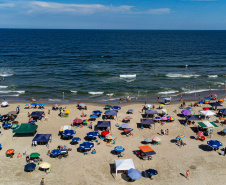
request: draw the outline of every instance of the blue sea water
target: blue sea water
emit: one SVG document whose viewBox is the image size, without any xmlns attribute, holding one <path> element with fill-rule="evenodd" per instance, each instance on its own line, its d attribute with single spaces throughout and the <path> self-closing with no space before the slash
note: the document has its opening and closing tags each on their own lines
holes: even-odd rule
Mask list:
<svg viewBox="0 0 226 185">
<path fill-rule="evenodd" d="M 138 97 L 138 100 L 156 100 L 156 96 L 165 97 L 170 96 L 174 99 L 178 99 L 181 93 L 188 98 L 195 97 L 194 93 L 205 95 L 211 91 L 224 97 L 225 93 L 224 86 L 226 82 L 226 31 L 173 31 L 123 30 L 53 30 L 31 29 L 0 29 L 0 97 L 4 96 L 9 100 L 25 100 L 33 98 L 39 99 L 43 101 L 57 102 L 62 100 L 64 91 L 64 99 L 70 102 L 74 102 L 78 100 L 100 102 L 117 100 L 126 96 Z"/>
</svg>

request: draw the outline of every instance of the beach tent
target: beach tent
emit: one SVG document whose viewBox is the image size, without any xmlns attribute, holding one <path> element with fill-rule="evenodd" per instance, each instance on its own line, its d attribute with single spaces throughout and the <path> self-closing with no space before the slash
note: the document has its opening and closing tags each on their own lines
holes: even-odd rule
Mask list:
<svg viewBox="0 0 226 185">
<path fill-rule="evenodd" d="M 28 123 L 22 123 L 19 127 L 13 130 L 13 133 L 20 134 L 33 134 L 35 133 L 38 126 L 37 125 L 33 125 Z"/>
<path fill-rule="evenodd" d="M 117 112 L 113 110 L 111 111 L 105 111 L 105 115 L 109 116 L 113 116 L 116 115 L 117 117 Z"/>
<path fill-rule="evenodd" d="M 193 115 L 188 115 L 190 116 L 185 116 L 185 118 L 189 121 L 196 121 L 201 120 L 197 117 L 199 116 Z"/>
<path fill-rule="evenodd" d="M 38 145 L 39 144 L 47 144 L 49 142 L 51 135 L 52 134 L 36 134 L 36 135 L 33 139 L 32 141 L 36 141 Z"/>
<path fill-rule="evenodd" d="M 107 129 L 109 126 L 111 130 L 111 122 L 109 121 L 98 121 L 96 127 L 98 131 L 99 128 L 103 128 Z"/>
<path fill-rule="evenodd" d="M 208 116 L 215 115 L 215 113 L 209 110 L 205 111 L 200 111 L 201 113 L 205 115 L 205 117 Z"/>
<path fill-rule="evenodd" d="M 151 126 L 149 125 L 154 124 L 155 126 L 155 124 L 153 119 L 141 119 L 141 124 L 145 126 Z"/>
<path fill-rule="evenodd" d="M 214 122 L 204 121 L 202 122 L 198 122 L 199 125 L 203 128 L 218 128 L 218 127 Z"/>
<path fill-rule="evenodd" d="M 222 114 L 226 114 L 226 109 L 218 109 L 218 111 L 222 113 Z"/>
<path fill-rule="evenodd" d="M 30 116 L 31 117 L 34 119 L 39 119 L 39 120 L 43 117 L 44 111 L 35 111 L 31 113 Z"/>
<path fill-rule="evenodd" d="M 156 109 L 152 110 L 145 110 L 145 113 L 148 115 L 160 114 L 155 110 Z"/>
<path fill-rule="evenodd" d="M 124 159 L 120 160 L 115 160 L 116 173 L 116 177 L 115 178 L 117 177 L 117 171 L 122 170 L 128 170 L 132 168 L 136 169 L 135 168 L 135 167 L 132 159 Z"/>
</svg>

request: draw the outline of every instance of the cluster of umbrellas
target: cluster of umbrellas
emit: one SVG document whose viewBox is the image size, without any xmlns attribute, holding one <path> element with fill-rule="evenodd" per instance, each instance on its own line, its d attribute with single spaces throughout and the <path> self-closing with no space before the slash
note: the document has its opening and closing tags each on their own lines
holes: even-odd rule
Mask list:
<svg viewBox="0 0 226 185">
<path fill-rule="evenodd" d="M 86 119 L 87 120 L 83 120 L 81 119 L 77 118 L 73 120 L 73 123 L 79 124 L 83 123 L 87 124 L 91 122 L 90 121 Z M 96 119 L 98 117 L 97 115 Z M 96 115 L 95 114 L 95 116 L 96 116 Z M 91 116 L 91 118 L 92 118 L 92 117 Z"/>
<path fill-rule="evenodd" d="M 127 175 L 133 180 L 137 180 L 141 179 L 142 175 L 140 171 L 136 169 L 132 168 L 128 170 Z M 145 171 L 147 175 L 148 174 L 151 178 L 151 176 L 156 175 L 159 173 L 155 170 L 153 169 L 149 169 Z"/>
<path fill-rule="evenodd" d="M 167 116 L 160 117 L 158 116 L 154 118 L 156 119 L 154 120 L 163 120 L 167 121 L 166 120 L 172 121 L 176 120 L 172 117 L 170 116 L 165 117 Z"/>
<path fill-rule="evenodd" d="M 40 103 L 38 104 L 34 102 L 34 103 L 29 104 L 25 104 L 25 107 L 33 106 L 37 106 L 37 105 L 41 107 L 44 107 L 46 105 L 44 103 Z"/>
</svg>

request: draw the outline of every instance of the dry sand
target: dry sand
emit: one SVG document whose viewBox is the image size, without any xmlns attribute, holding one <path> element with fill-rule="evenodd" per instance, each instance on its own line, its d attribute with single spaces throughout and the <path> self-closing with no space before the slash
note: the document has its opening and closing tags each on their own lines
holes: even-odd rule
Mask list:
<svg viewBox="0 0 226 185">
<path fill-rule="evenodd" d="M 50 185 L 71 184 L 79 184 L 83 185 L 90 184 L 131 184 L 126 181 L 123 174 L 120 172 L 115 180 L 115 173 L 111 174 L 110 167 L 118 157 L 110 152 L 117 146 L 122 146 L 126 149 L 124 157 L 119 159 L 132 158 L 135 166 L 138 170 L 143 171 L 150 168 L 156 169 L 159 174 L 152 180 L 143 177 L 139 180 L 132 183 L 135 184 L 210 184 L 225 184 L 226 178 L 226 157 L 219 155 L 219 151 L 204 151 L 199 146 L 206 145 L 206 141 L 202 142 L 189 137 L 197 135 L 191 128 L 192 126 L 185 126 L 180 124 L 177 115 L 172 111 L 176 109 L 180 112 L 179 106 L 181 102 L 176 102 L 165 107 L 169 111 L 169 115 L 174 117 L 175 121 L 164 125 L 156 124 L 155 129 L 138 129 L 136 123 L 139 123 L 141 118 L 141 112 L 144 102 L 136 103 L 123 103 L 119 105 L 123 108 L 119 111 L 117 120 L 111 121 L 112 128 L 111 132 L 117 139 L 115 145 L 109 146 L 99 138 L 100 146 L 95 144 L 96 154 L 84 155 L 76 151 L 79 145 L 70 145 L 70 140 L 61 140 L 58 133 L 61 126 L 71 124 L 76 117 L 80 118 L 81 113 L 74 104 L 60 105 L 68 108 L 71 112 L 68 118 L 62 118 L 58 116 L 58 111 L 51 111 L 50 116 L 46 113 L 51 109 L 51 104 L 47 105 L 44 110 L 48 118 L 48 122 L 43 120 L 37 122 L 38 128 L 36 133 L 43 134 L 52 134 L 52 141 L 49 145 L 50 150 L 57 148 L 58 145 L 66 145 L 73 149 L 69 153 L 69 157 L 60 159 L 56 158 L 51 158 L 46 155 L 48 148 L 44 146 L 31 147 L 33 137 L 13 137 L 12 130 L 5 130 L 1 129 L 3 133 L 0 137 L 0 142 L 4 148 L 0 152 L 1 167 L 0 184 L 16 184 L 20 185 L 25 184 L 39 184 L 42 177 L 44 177 L 46 184 Z M 18 153 L 22 154 L 25 150 L 28 155 L 33 152 L 39 152 L 43 161 L 51 163 L 52 167 L 51 173 L 47 174 L 37 169 L 31 173 L 24 172 L 25 156 L 19 159 L 16 157 Z M 138 150 L 138 146 L 144 145 L 141 142 L 146 138 L 151 138 L 158 135 L 162 140 L 162 145 L 150 145 L 156 152 L 152 160 L 148 161 L 139 159 L 132 151 Z M 122 124 L 122 119 L 127 116 L 126 111 L 133 108 L 135 113 L 131 115 L 133 118 L 129 124 L 134 130 L 133 132 L 134 136 L 127 137 L 114 125 L 117 123 Z M 0 109 L 2 115 L 16 109 L 16 105 L 20 105 L 21 111 L 16 120 L 20 123 L 28 123 L 27 113 L 35 110 L 31 109 L 24 109 L 24 103 L 10 103 L 9 107 Z M 83 112 L 89 116 L 93 110 L 103 110 L 104 104 L 87 103 L 89 109 Z M 187 145 L 180 149 L 173 141 L 179 133 L 186 135 L 184 141 Z M 83 142 L 87 132 L 92 130 L 84 126 L 83 128 L 76 128 L 76 136 L 82 139 L 79 143 Z M 213 138 L 221 141 L 226 147 L 226 138 L 217 134 L 217 132 L 221 131 L 224 127 L 219 124 L 219 128 L 214 129 Z M 15 149 L 15 154 L 14 158 L 9 158 L 5 156 L 5 151 L 11 148 Z M 169 135 L 159 135 L 161 129 L 169 129 Z M 190 178 L 188 181 L 183 175 L 189 168 L 190 172 Z M 201 107 L 195 107 L 193 113 L 198 113 Z M 92 124 L 95 125 L 97 121 L 103 119 L 99 118 Z M 215 121 L 216 117 L 212 116 L 211 120 Z M 158 108 L 157 112 L 162 112 Z M 208 136 L 206 140 L 211 140 Z M 194 126 L 197 127 L 197 122 Z M 157 103 L 153 103 L 157 106 Z"/>
</svg>

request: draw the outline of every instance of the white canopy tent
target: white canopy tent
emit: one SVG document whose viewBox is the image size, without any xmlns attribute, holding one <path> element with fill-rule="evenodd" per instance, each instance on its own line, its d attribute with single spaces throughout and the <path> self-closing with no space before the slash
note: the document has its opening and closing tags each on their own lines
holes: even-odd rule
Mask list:
<svg viewBox="0 0 226 185">
<path fill-rule="evenodd" d="M 132 168 L 136 169 L 135 168 L 135 167 L 132 159 L 124 159 L 120 160 L 115 160 L 116 171 L 116 175 L 115 179 L 117 176 L 117 171 L 120 170 L 128 170 Z"/>
<path fill-rule="evenodd" d="M 209 116 L 217 114 L 209 110 L 205 111 L 199 111 L 206 116 Z"/>
<path fill-rule="evenodd" d="M 66 126 L 61 126 L 60 131 L 69 130 L 71 130 L 71 126 L 69 125 L 64 125 Z"/>
</svg>

